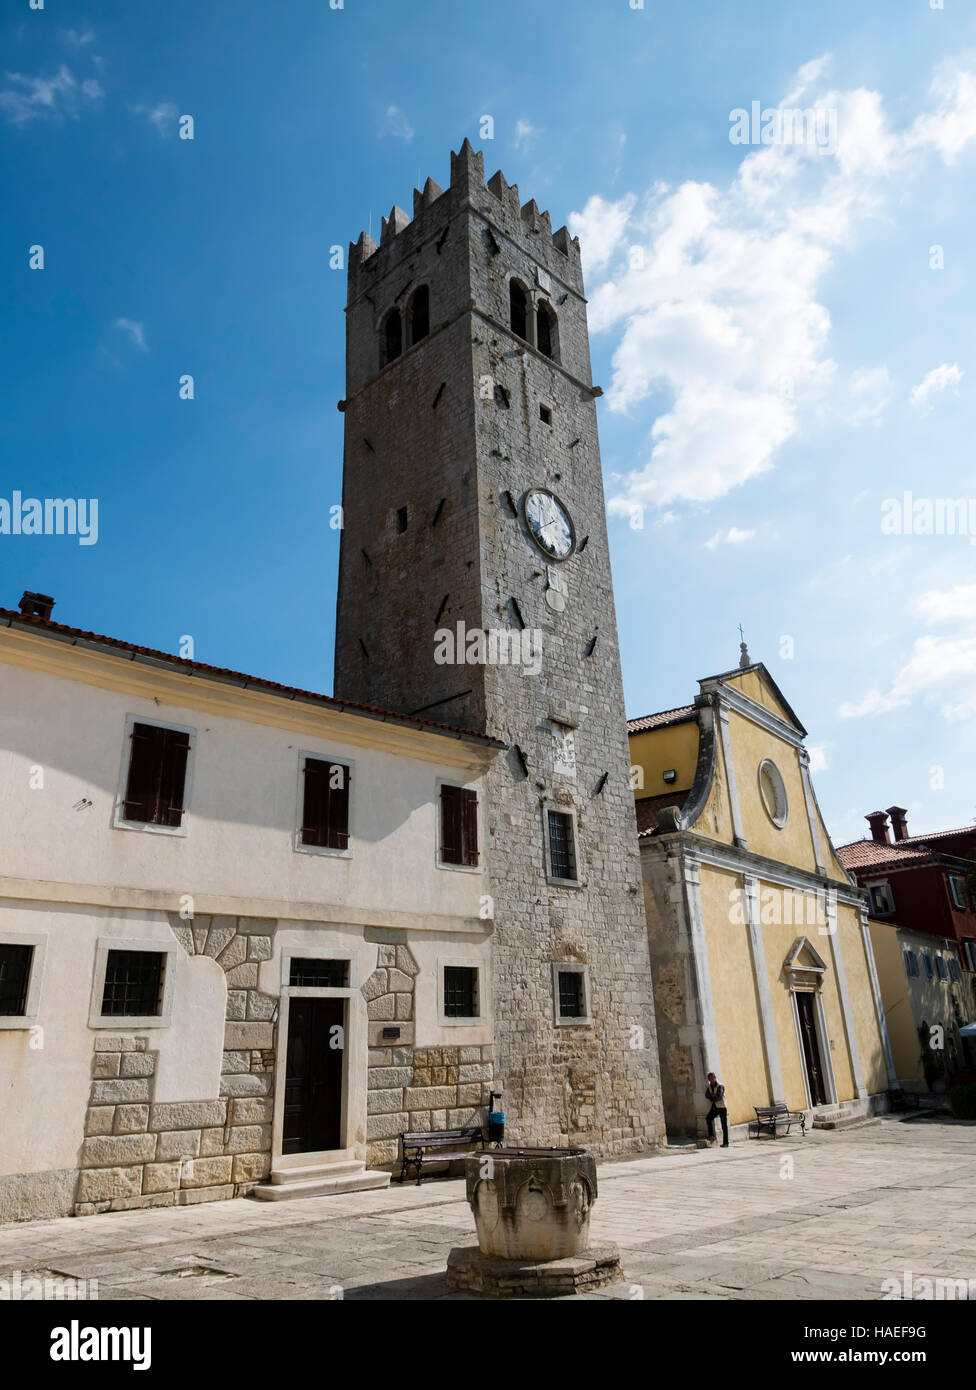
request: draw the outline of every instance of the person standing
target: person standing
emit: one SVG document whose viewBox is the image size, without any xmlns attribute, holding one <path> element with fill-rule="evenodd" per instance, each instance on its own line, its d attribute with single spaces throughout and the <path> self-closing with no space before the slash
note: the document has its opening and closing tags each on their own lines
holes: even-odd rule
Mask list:
<svg viewBox="0 0 976 1390">
<path fill-rule="evenodd" d="M 715 1073 L 709 1073 L 705 1095 L 710 1104 L 710 1109 L 706 1117 L 706 1122 L 709 1140 L 713 1142 L 715 1137 L 714 1128 L 715 1119 L 719 1118 L 722 1127 L 723 1139 L 722 1147 L 729 1147 L 728 1117 L 725 1096 L 725 1087 L 717 1079 Z"/>
</svg>

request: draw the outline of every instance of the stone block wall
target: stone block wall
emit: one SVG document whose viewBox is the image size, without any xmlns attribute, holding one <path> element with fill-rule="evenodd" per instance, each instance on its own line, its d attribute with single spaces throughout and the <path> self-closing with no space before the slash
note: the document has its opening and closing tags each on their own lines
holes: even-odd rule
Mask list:
<svg viewBox="0 0 976 1390">
<path fill-rule="evenodd" d="M 407 944 L 380 944 L 377 967 L 362 986 L 369 1022 L 367 1113 L 367 1166 L 372 1167 L 393 1167 L 399 1162 L 399 1135 L 405 1131 L 427 1132 L 486 1123 L 493 1072 L 490 1045 L 415 1047 L 415 979 L 420 970 Z M 382 1029 L 393 1025 L 400 1028 L 400 1039 L 383 1041 Z"/>
<path fill-rule="evenodd" d="M 172 931 L 187 954 L 209 956 L 226 970 L 228 988 L 220 1095 L 208 1100 L 156 1102 L 155 1098 L 157 1053 L 151 1049 L 151 1033 L 97 1033 L 94 1042 L 91 1085 L 74 1210 L 75 1216 L 143 1207 L 184 1205 L 243 1195 L 270 1172 L 273 1093 L 278 999 L 258 990 L 258 963 L 271 957 L 275 922 L 269 919 L 199 917 L 189 921 L 171 918 Z"/>
</svg>

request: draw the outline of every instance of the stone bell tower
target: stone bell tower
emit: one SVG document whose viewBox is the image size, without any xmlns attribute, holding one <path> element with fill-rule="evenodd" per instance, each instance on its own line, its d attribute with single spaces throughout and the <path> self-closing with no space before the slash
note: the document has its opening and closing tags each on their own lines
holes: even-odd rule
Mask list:
<svg viewBox="0 0 976 1390">
<path fill-rule="evenodd" d="M 364 233 L 349 255 L 343 506 L 335 665 L 335 695 L 490 733 L 508 745 L 489 776 L 486 853 L 494 912 L 492 987 L 497 1080 L 503 1087 L 510 1140 L 530 1144 L 584 1143 L 601 1153 L 633 1151 L 660 1143 L 664 1133 L 652 996 L 606 524 L 579 244 L 497 173 L 485 184 L 482 157 L 466 142 L 451 158 L 451 186 L 444 192 L 430 179 L 414 196 L 413 221 L 397 206 L 383 222 L 380 246 Z M 509 635 L 479 648 L 474 633 Z"/>
</svg>

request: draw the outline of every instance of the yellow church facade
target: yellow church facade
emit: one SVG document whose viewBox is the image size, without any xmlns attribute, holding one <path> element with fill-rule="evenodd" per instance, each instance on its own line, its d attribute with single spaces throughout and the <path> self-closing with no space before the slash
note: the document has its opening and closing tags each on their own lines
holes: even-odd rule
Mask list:
<svg viewBox="0 0 976 1390">
<path fill-rule="evenodd" d="M 653 978 L 666 1124 L 670 1135 L 703 1137 L 708 1104 L 703 1096 L 709 1071 L 725 1085 L 730 1124 L 743 1125 L 755 1119 L 755 1107 L 784 1103 L 820 1127 L 835 1127 L 887 1106 L 887 1091 L 897 1086 L 869 934 L 864 893 L 855 886 L 836 856 L 814 794 L 804 729 L 763 664 L 750 662 L 744 649 L 739 669 L 700 681 L 700 692 L 692 705 L 629 721 L 630 747 Z"/>
</svg>

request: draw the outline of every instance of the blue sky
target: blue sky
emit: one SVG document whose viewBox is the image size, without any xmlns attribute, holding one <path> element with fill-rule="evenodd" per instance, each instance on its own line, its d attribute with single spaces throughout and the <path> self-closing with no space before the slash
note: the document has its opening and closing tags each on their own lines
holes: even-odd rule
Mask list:
<svg viewBox="0 0 976 1390">
<path fill-rule="evenodd" d="M 199 660 L 330 691 L 338 535 L 327 524 L 340 487 L 344 272 L 329 269 L 329 247 L 348 243 L 429 175 L 446 184 L 449 152 L 467 135 L 507 178 L 582 237 L 596 380 L 604 386 L 600 421 L 628 711 L 634 715 L 689 702 L 700 678 L 736 664 L 740 621 L 753 657 L 765 661 L 810 732 L 819 798 L 838 842 L 861 835 L 864 812 L 900 802 L 916 833 L 976 818 L 976 534 L 888 534 L 881 528 L 887 499 L 976 499 L 972 417 L 976 131 L 976 13 L 960 0 L 827 0 L 811 8 L 757 0 L 686 5 L 497 0 L 494 5 L 307 0 L 273 6 L 200 2 L 68 4 L 8 5 L 1 26 L 0 131 L 5 172 L 0 224 L 2 419 L 0 493 L 99 498 L 99 543 L 80 547 L 73 537 L 0 536 L 0 604 L 13 607 L 25 587 L 54 593 L 58 620 L 174 651 L 189 633 Z M 821 111 L 831 141 L 732 144 L 729 112 L 752 106 Z M 195 399 L 178 399 L 182 374 L 194 375 Z M 494 140 L 478 140 L 483 115 L 494 117 Z M 44 246 L 44 270 L 27 266 L 34 245 Z M 177 137 L 184 114 L 193 116 L 193 141 Z"/>
</svg>

